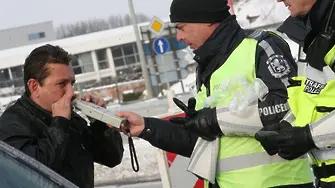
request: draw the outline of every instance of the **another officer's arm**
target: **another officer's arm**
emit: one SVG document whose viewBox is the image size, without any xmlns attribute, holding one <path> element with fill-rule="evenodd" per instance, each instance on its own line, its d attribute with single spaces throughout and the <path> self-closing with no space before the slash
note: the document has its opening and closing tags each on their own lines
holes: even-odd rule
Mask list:
<svg viewBox="0 0 335 188">
<path fill-rule="evenodd" d="M 328 150 L 335 147 L 335 126 L 334 128 L 335 122 L 335 110 L 332 111 L 332 112 L 317 121 L 316 122 L 309 125 L 309 129 L 313 140 L 316 147 L 322 150 Z"/>
<path fill-rule="evenodd" d="M 288 45 L 283 40 L 273 36 L 266 38 L 259 42 L 258 47 L 256 51 L 256 77 L 260 78 L 264 83 L 267 87 L 269 91 L 264 100 L 258 102 L 259 112 L 263 126 L 274 124 L 280 122 L 283 118 L 289 109 L 289 106 L 287 102 L 288 96 L 286 88 L 288 84 L 288 78 L 296 76 L 297 72 L 297 66 L 292 56 Z"/>
</svg>

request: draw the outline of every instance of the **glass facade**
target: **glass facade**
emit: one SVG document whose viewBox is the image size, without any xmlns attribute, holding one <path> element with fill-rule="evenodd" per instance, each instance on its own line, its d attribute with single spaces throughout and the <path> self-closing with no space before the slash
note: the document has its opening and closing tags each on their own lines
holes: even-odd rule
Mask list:
<svg viewBox="0 0 335 188">
<path fill-rule="evenodd" d="M 97 61 L 99 69 L 100 70 L 106 69 L 109 68 L 109 65 L 107 53 L 107 49 L 100 49 L 95 51 L 96 53 Z"/>
<path fill-rule="evenodd" d="M 93 62 L 91 54 L 91 52 L 85 52 L 80 54 L 74 55 L 74 57 L 71 63 L 73 70 L 76 75 L 79 74 L 93 72 L 94 70 Z"/>
</svg>

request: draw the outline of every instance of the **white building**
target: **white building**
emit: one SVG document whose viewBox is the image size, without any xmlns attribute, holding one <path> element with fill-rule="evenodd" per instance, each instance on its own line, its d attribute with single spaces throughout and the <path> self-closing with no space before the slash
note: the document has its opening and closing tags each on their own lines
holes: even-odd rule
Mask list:
<svg viewBox="0 0 335 188">
<path fill-rule="evenodd" d="M 74 55 L 75 59 L 71 62 L 75 75 L 76 73 L 76 81 L 81 88 L 93 86 L 98 82 L 106 82 L 108 85 L 113 77 L 128 77 L 124 80 L 130 80 L 139 79 L 142 75 L 138 51 L 136 45 L 136 40 L 132 25 L 120 28 L 87 34 L 74 37 L 40 43 L 4 50 L 0 50 L 0 87 L 3 94 L 6 90 L 3 88 L 15 87 L 19 87 L 23 86 L 23 66 L 25 59 L 34 48 L 46 44 L 58 45 L 70 53 Z M 151 51 L 148 44 L 143 45 L 147 56 Z M 141 24 L 138 26 L 148 25 L 148 23 Z M 172 42 L 176 40 L 175 38 L 171 38 Z"/>
<path fill-rule="evenodd" d="M 56 33 L 53 26 L 53 22 L 52 21 L 49 21 L 45 22 L 27 25 L 1 30 L 0 31 L 0 50 L 1 50 L 18 47 L 20 46 L 33 44 L 50 41 L 52 40 L 56 40 Z"/>
</svg>

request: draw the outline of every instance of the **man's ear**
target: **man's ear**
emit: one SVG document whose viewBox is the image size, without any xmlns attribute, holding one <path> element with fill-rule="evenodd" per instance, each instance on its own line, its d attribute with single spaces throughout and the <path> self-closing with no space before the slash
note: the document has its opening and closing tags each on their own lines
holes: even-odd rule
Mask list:
<svg viewBox="0 0 335 188">
<path fill-rule="evenodd" d="M 32 97 L 37 98 L 39 97 L 39 93 L 40 85 L 38 81 L 34 79 L 29 79 L 27 83 L 27 85 Z"/>
</svg>

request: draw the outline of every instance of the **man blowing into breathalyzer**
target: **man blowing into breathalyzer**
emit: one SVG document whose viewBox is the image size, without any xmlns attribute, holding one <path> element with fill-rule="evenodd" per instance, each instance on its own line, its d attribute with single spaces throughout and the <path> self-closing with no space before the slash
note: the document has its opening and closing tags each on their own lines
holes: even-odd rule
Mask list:
<svg viewBox="0 0 335 188">
<path fill-rule="evenodd" d="M 122 140 L 119 132 L 99 121 L 91 122 L 89 127 L 85 120 L 72 110 L 71 102 L 75 97 L 73 89 L 73 85 L 75 81 L 75 76 L 70 64 L 71 58 L 70 54 L 58 46 L 53 46 L 48 44 L 39 47 L 33 50 L 26 59 L 24 65 L 24 77 L 25 93 L 18 99 L 16 103 L 7 109 L 0 118 L 0 139 L 29 155 L 55 171 L 81 188 L 85 187 L 89 188 L 94 186 L 94 161 L 109 167 L 113 167 L 121 163 L 124 149 L 123 150 Z M 82 99 L 100 106 L 105 106 L 105 100 L 85 94 Z"/>
</svg>

